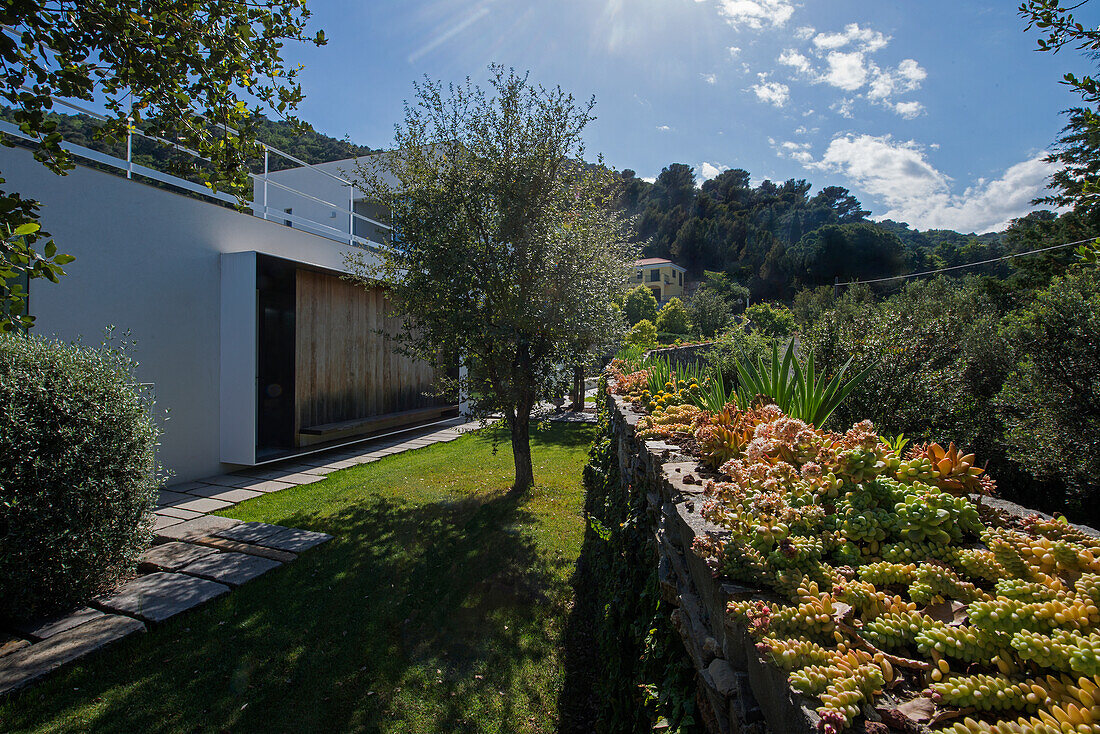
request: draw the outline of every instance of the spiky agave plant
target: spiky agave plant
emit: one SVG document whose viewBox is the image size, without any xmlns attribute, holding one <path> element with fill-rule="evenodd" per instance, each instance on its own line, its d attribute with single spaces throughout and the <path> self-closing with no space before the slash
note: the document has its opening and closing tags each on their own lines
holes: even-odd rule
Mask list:
<svg viewBox="0 0 1100 734">
<path fill-rule="evenodd" d="M 812 352 L 807 357 L 804 364 L 796 357 L 794 340 L 787 343 L 781 358 L 779 353 L 778 344 L 774 342 L 770 363 L 766 365 L 762 357 L 755 364 L 744 358 L 736 361 L 739 383 L 737 390 L 739 407 L 746 410 L 758 394 L 771 399 L 787 415 L 820 428 L 836 409 L 869 375 L 872 368 L 868 367 L 855 375 L 845 383 L 844 379 L 854 359 L 850 358 L 830 380 L 819 379 L 815 372 L 814 358 Z"/>
</svg>

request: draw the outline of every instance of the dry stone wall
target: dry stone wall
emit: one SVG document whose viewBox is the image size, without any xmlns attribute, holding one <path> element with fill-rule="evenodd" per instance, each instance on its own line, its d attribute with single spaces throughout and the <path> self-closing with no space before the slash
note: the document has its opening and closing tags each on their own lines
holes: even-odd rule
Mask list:
<svg viewBox="0 0 1100 734">
<path fill-rule="evenodd" d="M 768 597 L 763 591 L 716 579 L 703 559 L 692 551 L 694 539 L 709 533 L 722 534 L 722 529 L 706 521 L 701 514 L 707 470 L 675 445 L 637 438 L 637 423 L 644 415 L 635 411 L 623 397 L 607 394 L 605 399 L 623 492 L 645 493 L 649 526 L 657 542 L 658 572 L 663 599 L 677 607 L 671 616 L 695 668 L 703 725 L 714 734 L 735 734 L 766 731 L 787 734 L 809 734 L 816 731 L 816 716 L 788 687 L 785 673 L 763 662 L 746 630 L 729 624 L 725 609 L 729 601 Z"/>
</svg>

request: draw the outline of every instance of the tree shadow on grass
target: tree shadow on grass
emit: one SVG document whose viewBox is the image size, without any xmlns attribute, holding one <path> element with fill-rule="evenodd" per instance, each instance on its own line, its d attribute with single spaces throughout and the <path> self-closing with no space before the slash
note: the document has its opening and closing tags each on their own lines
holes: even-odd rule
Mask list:
<svg viewBox="0 0 1100 734">
<path fill-rule="evenodd" d="M 569 604 L 568 562 L 544 557 L 523 529 L 534 520 L 511 496 L 494 495 L 418 506 L 372 496 L 334 516 L 299 515 L 285 519 L 286 524 L 328 532 L 336 539 L 204 608 L 181 616 L 137 639 L 129 639 L 0 707 L 0 729 L 67 731 L 398 732 L 553 731 L 558 663 L 553 649 Z"/>
</svg>

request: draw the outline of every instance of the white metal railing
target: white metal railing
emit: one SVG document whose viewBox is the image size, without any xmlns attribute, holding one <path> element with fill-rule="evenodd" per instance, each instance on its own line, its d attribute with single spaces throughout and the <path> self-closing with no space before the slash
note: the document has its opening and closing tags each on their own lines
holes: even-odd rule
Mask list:
<svg viewBox="0 0 1100 734">
<path fill-rule="evenodd" d="M 253 183 L 253 214 L 268 221 L 298 224 L 299 229 L 356 247 L 372 249 L 380 244 L 354 234 L 356 221 L 362 221 L 389 231 L 390 226 L 354 211 L 355 201 L 355 183 L 261 142 L 264 152 L 264 169 L 262 174 L 249 173 Z M 129 123 L 126 141 L 126 155 L 125 159 L 63 141 L 60 146 L 72 155 L 123 171 L 128 179 L 133 179 L 134 175 L 157 181 L 228 204 L 239 205 L 242 201 L 236 197 L 174 175 L 138 164 L 133 161 L 133 136 L 137 136 L 185 153 L 199 160 L 210 162 L 204 156 L 175 142 L 142 132 Z M 311 170 L 348 188 L 349 195 L 347 207 L 294 188 L 270 177 L 270 154 L 284 158 L 302 168 Z M 271 212 L 268 205 L 269 186 L 332 209 L 336 213 L 347 215 L 348 232 L 332 225 L 285 211 Z M 37 142 L 36 138 L 25 133 L 12 123 L 0 119 L 0 133 L 32 142 Z M 110 120 L 106 116 L 63 99 L 51 97 L 55 103 L 100 120 Z M 256 184 L 262 183 L 262 202 L 255 202 Z"/>
</svg>

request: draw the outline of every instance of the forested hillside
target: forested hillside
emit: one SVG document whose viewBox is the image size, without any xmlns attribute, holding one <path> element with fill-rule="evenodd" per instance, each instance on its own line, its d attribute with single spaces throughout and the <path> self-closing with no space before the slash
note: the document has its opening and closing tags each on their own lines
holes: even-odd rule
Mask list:
<svg viewBox="0 0 1100 734">
<path fill-rule="evenodd" d="M 623 171 L 623 206 L 635 219 L 635 236 L 646 256 L 669 257 L 688 269 L 692 277 L 701 278 L 704 271 L 721 271 L 750 289 L 753 300 L 789 300 L 801 289 L 847 281 L 872 279 L 984 261 L 1050 244 L 1060 236 L 1079 239 L 1095 232 L 1095 225 L 1074 216 L 1060 218 L 1048 212 L 1033 213 L 1002 233 L 965 234 L 947 230 L 918 231 L 895 221 L 870 222 L 860 202 L 845 187 L 827 186 L 812 194 L 812 184 L 804 180 L 766 181 L 752 187 L 749 171 L 731 169 L 697 187 L 693 170 L 685 164 L 672 164 L 664 169 L 653 184 L 640 179 L 631 170 Z M 1006 262 L 966 270 L 971 273 L 1008 277 L 1018 269 Z M 1056 263 L 1068 253 L 1046 259 Z"/>
</svg>

